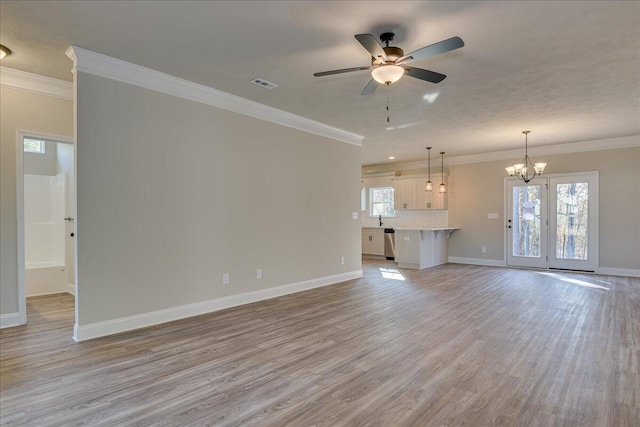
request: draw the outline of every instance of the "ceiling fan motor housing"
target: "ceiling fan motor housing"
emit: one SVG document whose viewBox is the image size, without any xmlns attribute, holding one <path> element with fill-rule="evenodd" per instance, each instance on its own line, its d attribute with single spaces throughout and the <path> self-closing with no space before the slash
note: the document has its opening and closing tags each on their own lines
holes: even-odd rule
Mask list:
<svg viewBox="0 0 640 427">
<path fill-rule="evenodd" d="M 387 63 L 393 63 L 400 57 L 404 56 L 404 52 L 401 48 L 397 47 L 383 47 L 383 49 L 386 54 L 388 59 Z M 372 57 L 372 65 L 381 64 L 385 63 L 382 58 L 378 58 Z"/>
</svg>

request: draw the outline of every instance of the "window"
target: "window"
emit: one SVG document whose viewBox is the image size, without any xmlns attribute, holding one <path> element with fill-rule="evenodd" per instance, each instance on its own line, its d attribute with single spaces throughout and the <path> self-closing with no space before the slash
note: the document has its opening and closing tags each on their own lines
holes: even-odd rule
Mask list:
<svg viewBox="0 0 640 427">
<path fill-rule="evenodd" d="M 370 216 L 376 216 L 391 217 L 395 216 L 394 203 L 394 187 L 373 187 L 369 189 L 370 211 Z"/>
<path fill-rule="evenodd" d="M 24 138 L 24 152 L 30 153 L 45 154 L 45 140 L 40 140 L 28 138 Z"/>
</svg>

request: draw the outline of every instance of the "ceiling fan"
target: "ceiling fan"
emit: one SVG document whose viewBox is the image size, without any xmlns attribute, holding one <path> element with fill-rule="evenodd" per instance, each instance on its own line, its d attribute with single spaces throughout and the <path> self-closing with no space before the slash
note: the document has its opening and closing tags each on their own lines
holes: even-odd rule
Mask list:
<svg viewBox="0 0 640 427">
<path fill-rule="evenodd" d="M 355 71 L 371 70 L 372 79 L 365 87 L 361 94 L 365 95 L 373 93 L 379 84 L 389 85 L 399 80 L 404 74 L 433 83 L 438 83 L 445 79 L 445 75 L 431 71 L 406 65 L 412 61 L 423 59 L 463 47 L 464 43 L 460 37 L 453 37 L 443 41 L 429 45 L 405 55 L 403 50 L 399 47 L 389 46 L 390 42 L 394 40 L 395 33 L 387 32 L 380 35 L 380 40 L 385 44 L 384 48 L 372 34 L 358 34 L 354 36 L 371 55 L 371 65 L 367 66 L 341 69 L 314 73 L 314 76 L 318 77 Z"/>
</svg>

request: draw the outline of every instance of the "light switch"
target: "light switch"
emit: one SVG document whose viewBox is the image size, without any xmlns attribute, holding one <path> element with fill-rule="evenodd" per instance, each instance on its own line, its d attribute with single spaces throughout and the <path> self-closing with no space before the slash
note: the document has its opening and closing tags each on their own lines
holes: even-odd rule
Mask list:
<svg viewBox="0 0 640 427">
<path fill-rule="evenodd" d="M 404 241 L 410 241 L 410 237 L 408 236 L 404 236 Z"/>
<path fill-rule="evenodd" d="M 359 219 L 358 218 L 358 212 L 353 212 L 352 214 L 352 218 L 355 220 Z"/>
<path fill-rule="evenodd" d="M 488 213 L 488 219 L 497 219 L 499 218 L 498 213 Z"/>
</svg>

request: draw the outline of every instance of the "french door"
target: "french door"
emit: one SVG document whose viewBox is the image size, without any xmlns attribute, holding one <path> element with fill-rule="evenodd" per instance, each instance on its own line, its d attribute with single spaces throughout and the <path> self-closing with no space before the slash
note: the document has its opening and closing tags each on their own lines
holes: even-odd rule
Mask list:
<svg viewBox="0 0 640 427">
<path fill-rule="evenodd" d="M 507 181 L 508 202 L 507 223 L 507 246 L 508 250 L 507 265 L 512 266 L 547 268 L 547 209 L 548 198 L 546 178 L 537 178 L 527 183 L 512 179 Z"/>
<path fill-rule="evenodd" d="M 513 179 L 507 180 L 507 265 L 512 266 L 590 271 L 596 271 L 598 263 L 598 172 L 552 175 L 545 177 L 538 177 L 528 183 Z"/>
</svg>

